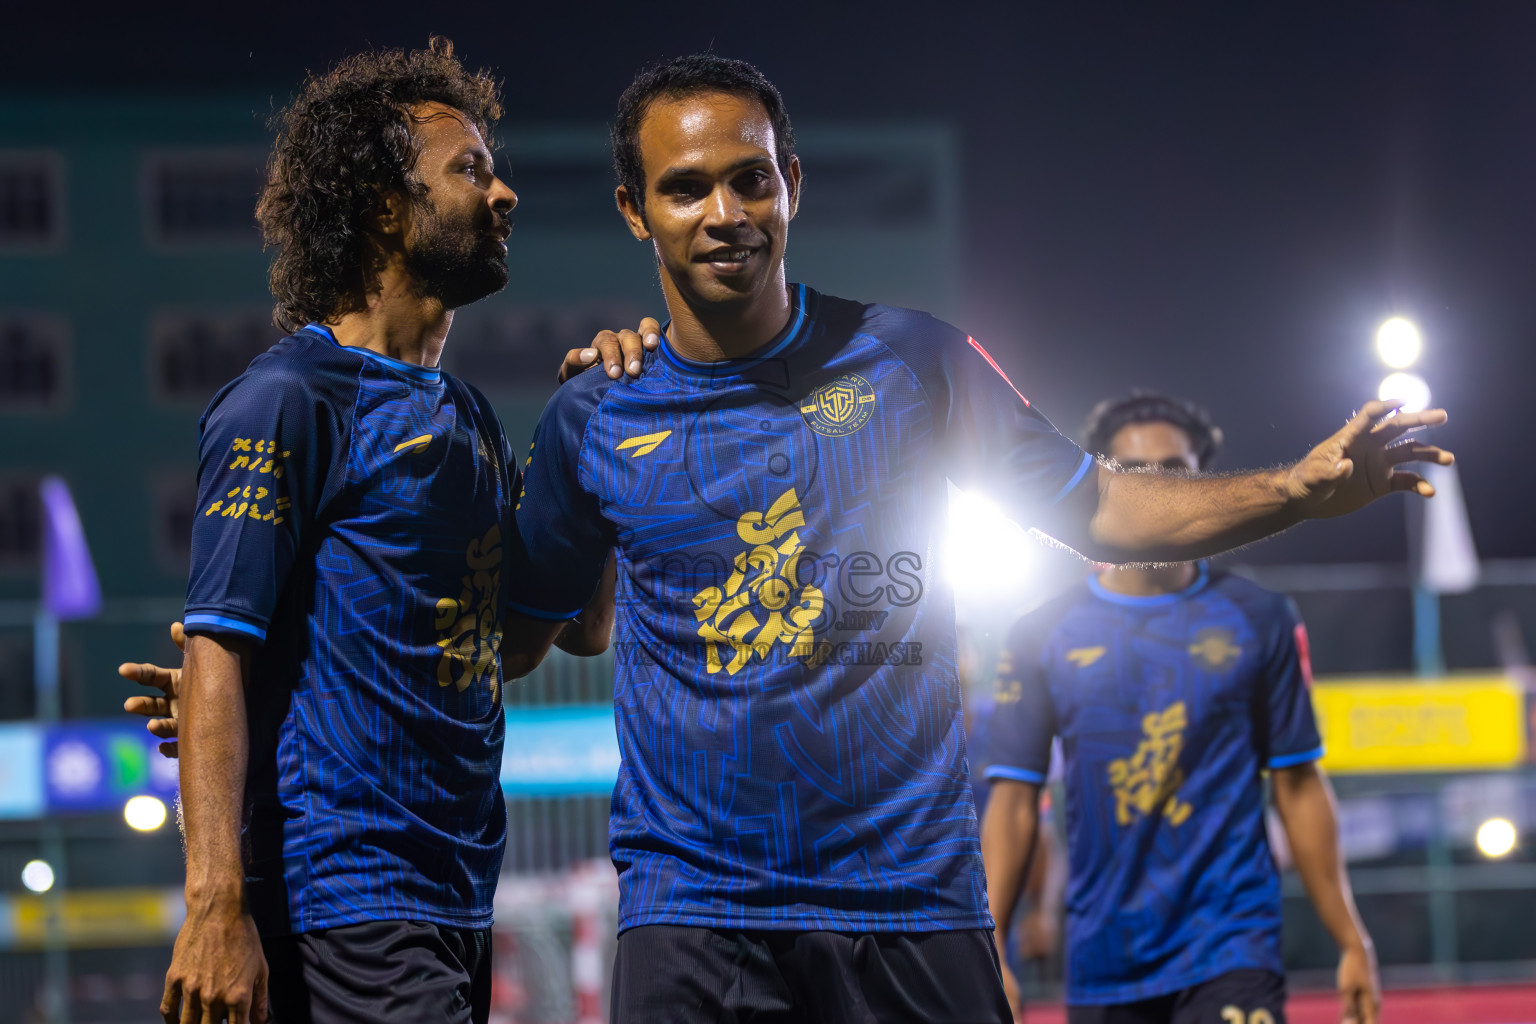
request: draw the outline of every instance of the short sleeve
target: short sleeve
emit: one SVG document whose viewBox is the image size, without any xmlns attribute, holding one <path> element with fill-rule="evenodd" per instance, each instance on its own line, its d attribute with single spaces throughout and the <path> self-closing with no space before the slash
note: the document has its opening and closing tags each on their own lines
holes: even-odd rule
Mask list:
<svg viewBox="0 0 1536 1024">
<path fill-rule="evenodd" d="M 214 398 L 201 423 L 197 504 L 193 518 L 191 568 L 184 622 L 188 634 L 226 634 L 264 643 L 273 612 L 300 550 L 321 511 L 331 483 L 345 471 L 341 412 L 302 370 L 270 359 L 258 363 Z"/>
<path fill-rule="evenodd" d="M 1260 726 L 1257 732 L 1261 758 L 1267 768 L 1276 769 L 1319 760 L 1324 752 L 1311 698 L 1311 671 L 1306 628 L 1293 602 L 1283 598 L 1273 621 L 1268 658 L 1263 679 L 1264 691 L 1259 702 Z"/>
<path fill-rule="evenodd" d="M 993 716 L 988 730 L 990 762 L 982 772 L 987 780 L 1007 779 L 1043 785 L 1047 781 L 1051 760 L 1052 742 L 1056 729 L 1055 711 L 1044 669 L 1044 641 L 1040 615 L 1024 617 L 1011 629 L 1000 656 L 996 675 Z"/>
<path fill-rule="evenodd" d="M 1061 433 L 1028 401 L 1003 369 L 976 339 L 930 316 L 902 311 L 907 314 L 897 327 L 880 336 L 915 372 L 935 409 L 949 478 L 958 487 L 994 500 L 1008 516 L 1025 527 L 1037 527 L 1048 533 L 1056 532 L 1055 514 L 1077 514 L 1082 502 L 1063 503 L 1070 493 L 1095 481 L 1094 459 Z"/>
<path fill-rule="evenodd" d="M 613 532 L 595 495 L 583 485 L 580 462 L 587 423 L 601 397 L 586 374 L 561 387 L 542 413 L 523 471 L 523 487 L 516 511 L 517 543 L 512 550 L 512 571 L 507 574 L 507 607 L 515 613 L 558 622 L 576 617 L 597 589 L 613 542 Z"/>
</svg>

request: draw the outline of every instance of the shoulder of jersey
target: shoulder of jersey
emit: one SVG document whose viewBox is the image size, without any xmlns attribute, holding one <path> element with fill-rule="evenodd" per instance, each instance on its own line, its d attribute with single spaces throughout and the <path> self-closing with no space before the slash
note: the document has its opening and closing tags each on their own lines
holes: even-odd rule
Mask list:
<svg viewBox="0 0 1536 1024">
<path fill-rule="evenodd" d="M 1062 593 L 1023 615 L 1016 622 L 1011 632 L 1017 633 L 1023 631 L 1035 632 L 1054 628 L 1062 619 L 1074 609 L 1094 599 L 1085 580 L 1070 587 Z"/>
<path fill-rule="evenodd" d="M 947 338 L 963 342 L 966 335 L 957 328 L 924 311 L 878 303 L 862 305 L 823 297 L 823 301 L 829 301 L 856 308 L 860 330 L 884 341 L 922 340 L 931 344 L 936 338 Z"/>
<path fill-rule="evenodd" d="M 1210 589 L 1223 595 L 1251 612 L 1266 615 L 1287 613 L 1292 600 L 1285 594 L 1269 590 L 1250 580 L 1226 570 L 1212 569 Z"/>
</svg>

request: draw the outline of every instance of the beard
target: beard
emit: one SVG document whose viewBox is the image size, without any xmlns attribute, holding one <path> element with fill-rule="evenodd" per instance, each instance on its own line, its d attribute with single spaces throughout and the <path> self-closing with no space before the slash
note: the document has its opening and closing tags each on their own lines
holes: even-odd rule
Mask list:
<svg viewBox="0 0 1536 1024">
<path fill-rule="evenodd" d="M 413 276 L 419 293 L 442 303 L 445 309 L 456 309 L 502 290 L 508 283 L 509 271 L 499 244 L 489 236 L 490 224 L 479 230 L 475 224 L 449 224 L 428 198 L 414 206 L 416 244 L 405 255 L 407 268 Z"/>
</svg>

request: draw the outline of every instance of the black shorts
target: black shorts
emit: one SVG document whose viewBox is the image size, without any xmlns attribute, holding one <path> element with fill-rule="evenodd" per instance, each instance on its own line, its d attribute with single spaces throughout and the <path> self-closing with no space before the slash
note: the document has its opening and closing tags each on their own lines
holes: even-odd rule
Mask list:
<svg viewBox="0 0 1536 1024">
<path fill-rule="evenodd" d="M 381 921 L 292 935 L 263 937 L 262 944 L 269 970 L 270 1024 L 445 1024 L 483 1024 L 489 1016 L 491 988 L 490 930 L 457 930 L 414 921 Z"/>
<path fill-rule="evenodd" d="M 620 934 L 614 969 L 609 1024 L 840 1024 L 875 1020 L 887 1024 L 1012 1024 L 991 933 L 985 930 L 891 933 L 743 931 L 658 925 L 633 928 Z"/>
<path fill-rule="evenodd" d="M 1285 1024 L 1285 979 L 1274 972 L 1242 968 L 1177 992 L 1130 1003 L 1103 1005 L 1068 1005 L 1068 1024 Z"/>
</svg>

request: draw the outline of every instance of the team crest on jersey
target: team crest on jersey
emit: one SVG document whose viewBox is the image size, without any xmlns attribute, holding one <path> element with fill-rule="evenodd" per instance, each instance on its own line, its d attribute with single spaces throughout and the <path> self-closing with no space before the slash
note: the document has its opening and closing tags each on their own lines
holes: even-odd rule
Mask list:
<svg viewBox="0 0 1536 1024">
<path fill-rule="evenodd" d="M 1136 813 L 1146 818 L 1160 808 L 1162 817 L 1174 826 L 1181 825 L 1192 814 L 1192 806 L 1176 798 L 1185 776 L 1178 762 L 1182 749 L 1183 733 L 1187 725 L 1186 706 L 1181 700 L 1160 712 L 1152 712 L 1142 718 L 1144 737 L 1131 757 L 1110 761 L 1107 773 L 1114 792 L 1117 824 L 1130 825 Z"/>
<path fill-rule="evenodd" d="M 816 432 L 827 436 L 840 437 L 854 433 L 870 419 L 876 399 L 874 390 L 864 377 L 852 373 L 842 375 L 816 389 L 799 407 L 804 421 Z"/>
<path fill-rule="evenodd" d="M 1213 628 L 1203 630 L 1196 634 L 1195 642 L 1188 646 L 1188 653 L 1209 670 L 1218 671 L 1230 666 L 1241 655 L 1241 647 L 1234 643 L 1234 634 L 1229 630 Z"/>
<path fill-rule="evenodd" d="M 499 613 L 499 585 L 503 551 L 499 525 L 493 525 L 482 537 L 471 542 L 466 553 L 466 571 L 460 582 L 461 588 L 458 598 L 442 598 L 436 604 L 434 625 L 440 635 L 435 645 L 442 651 L 436 676 L 441 687 L 454 685 L 461 693 L 473 684 L 484 682 L 490 686 L 493 701 L 497 698 L 500 676 L 499 651 L 502 635 Z"/>
<path fill-rule="evenodd" d="M 723 587 L 709 586 L 693 597 L 699 637 L 704 641 L 707 672 L 712 675 L 723 671 L 733 676 L 754 658 L 767 659 L 777 644 L 787 645 L 789 657 L 807 657 L 815 652 L 813 630 L 825 616 L 825 598 L 819 587 L 798 582 L 799 560 L 805 548 L 798 531 L 806 522 L 793 487 L 780 496 L 766 512 L 748 511 L 737 518 L 737 536 L 752 547 L 736 555 L 734 569 Z"/>
</svg>

